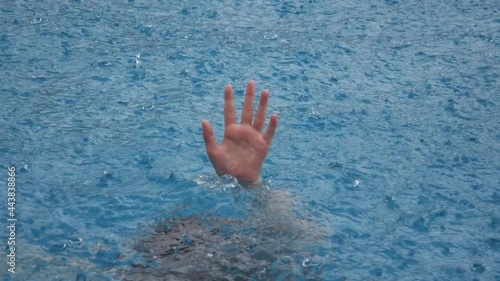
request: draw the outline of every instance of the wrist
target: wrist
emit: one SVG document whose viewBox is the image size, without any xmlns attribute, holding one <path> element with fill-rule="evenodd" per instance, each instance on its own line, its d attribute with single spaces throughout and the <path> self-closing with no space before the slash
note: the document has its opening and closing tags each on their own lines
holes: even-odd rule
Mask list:
<svg viewBox="0 0 500 281">
<path fill-rule="evenodd" d="M 245 187 L 257 187 L 261 186 L 262 181 L 262 177 L 259 175 L 257 175 L 259 176 L 252 180 L 246 179 L 237 179 L 240 185 L 244 186 Z"/>
</svg>

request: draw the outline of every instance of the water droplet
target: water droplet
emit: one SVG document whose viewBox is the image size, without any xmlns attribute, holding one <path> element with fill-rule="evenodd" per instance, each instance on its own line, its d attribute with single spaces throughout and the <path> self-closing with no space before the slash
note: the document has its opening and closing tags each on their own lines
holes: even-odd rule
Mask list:
<svg viewBox="0 0 500 281">
<path fill-rule="evenodd" d="M 28 169 L 28 164 L 24 164 L 22 168 L 20 170 L 24 172 L 26 172 Z"/>
<path fill-rule="evenodd" d="M 139 69 L 142 63 L 141 56 L 139 52 L 137 55 L 136 53 L 135 64 L 135 69 Z"/>
<path fill-rule="evenodd" d="M 190 245 L 194 242 L 193 241 L 190 234 L 188 233 L 183 233 L 182 236 L 183 239 L 182 244 L 186 245 Z"/>
<path fill-rule="evenodd" d="M 476 263 L 472 263 L 474 264 L 471 264 L 471 270 L 479 273 L 483 273 L 485 270 L 485 269 L 484 265 Z"/>
<path fill-rule="evenodd" d="M 54 252 L 59 252 L 63 251 L 67 248 L 67 244 L 63 243 L 59 244 L 55 244 L 50 247 L 49 251 Z"/>
<path fill-rule="evenodd" d="M 284 256 L 280 258 L 280 262 L 284 264 L 291 264 L 293 262 L 293 258 L 290 256 Z"/>
<path fill-rule="evenodd" d="M 36 18 L 31 20 L 31 24 L 37 24 L 41 22 L 42 22 L 42 18 Z"/>
<path fill-rule="evenodd" d="M 69 239 L 69 243 L 72 244 L 81 244 L 83 240 L 81 238 L 77 237 L 73 237 Z"/>
<path fill-rule="evenodd" d="M 105 170 L 103 172 L 103 177 L 108 179 L 112 179 L 113 177 L 113 173 L 111 171 Z"/>
</svg>

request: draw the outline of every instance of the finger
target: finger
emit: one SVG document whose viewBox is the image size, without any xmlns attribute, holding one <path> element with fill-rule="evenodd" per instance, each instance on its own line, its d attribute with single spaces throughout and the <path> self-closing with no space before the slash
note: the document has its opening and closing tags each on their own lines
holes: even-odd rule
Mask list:
<svg viewBox="0 0 500 281">
<path fill-rule="evenodd" d="M 253 81 L 249 81 L 247 85 L 246 93 L 243 108 L 242 116 L 241 120 L 241 124 L 247 124 L 252 125 L 252 121 L 254 110 L 254 106 L 255 86 L 255 82 Z"/>
<path fill-rule="evenodd" d="M 213 132 L 213 130 L 210 124 L 207 120 L 203 120 L 202 123 L 203 135 L 204 141 L 206 145 L 206 149 L 208 154 L 215 152 L 218 148 L 218 144 L 217 144 L 215 136 Z"/>
<path fill-rule="evenodd" d="M 262 93 L 260 100 L 259 106 L 253 125 L 254 129 L 261 133 L 263 129 L 265 122 L 266 115 L 269 96 L 269 92 L 265 89 Z"/>
<path fill-rule="evenodd" d="M 273 114 L 270 119 L 269 125 L 267 130 L 264 136 L 265 141 L 269 144 L 267 145 L 271 145 L 271 143 L 278 125 L 278 116 L 275 114 Z"/>
<path fill-rule="evenodd" d="M 233 90 L 230 84 L 225 87 L 224 99 L 225 97 L 224 113 L 225 121 L 225 125 L 226 127 L 232 124 L 236 124 L 236 112 L 235 108 Z"/>
</svg>

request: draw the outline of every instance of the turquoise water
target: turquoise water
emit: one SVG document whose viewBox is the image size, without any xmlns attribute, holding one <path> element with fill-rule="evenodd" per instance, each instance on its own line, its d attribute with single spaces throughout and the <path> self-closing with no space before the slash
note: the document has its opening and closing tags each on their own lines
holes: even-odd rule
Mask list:
<svg viewBox="0 0 500 281">
<path fill-rule="evenodd" d="M 158 224 L 178 218 L 202 218 L 201 229 L 221 229 L 205 247 L 193 247 L 198 256 L 184 259 L 186 264 L 217 264 L 227 280 L 500 280 L 500 91 L 500 1 L 192 1 L 0 1 L 0 94 L 2 98 L 0 149 L 0 166 L 4 173 L 0 216 L 7 226 L 7 168 L 16 166 L 16 275 L 7 272 L 7 228 L 0 232 L 4 252 L 0 275 L 6 280 L 139 280 L 165 280 L 173 266 L 166 256 L 150 263 L 139 246 L 155 235 Z M 245 83 L 254 78 L 258 89 L 270 89 L 270 111 L 279 114 L 280 124 L 262 174 L 270 190 L 246 190 L 229 178 L 217 178 L 205 153 L 200 122 L 209 118 L 220 141 L 223 128 L 222 88 L 230 82 L 236 90 L 236 100 L 242 102 Z M 180 272 L 177 280 L 209 280 L 208 274 L 190 278 L 188 272 Z M 289 225 L 288 231 L 266 231 L 268 226 Z M 275 193 L 291 195 L 278 203 L 272 200 Z"/>
</svg>

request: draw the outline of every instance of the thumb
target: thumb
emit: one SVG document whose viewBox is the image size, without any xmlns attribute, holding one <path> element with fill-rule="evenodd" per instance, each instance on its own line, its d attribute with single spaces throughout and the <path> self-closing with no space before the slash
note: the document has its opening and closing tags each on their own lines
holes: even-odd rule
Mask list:
<svg viewBox="0 0 500 281">
<path fill-rule="evenodd" d="M 218 145 L 215 138 L 212 127 L 209 122 L 210 121 L 204 120 L 202 122 L 203 137 L 206 145 L 206 149 L 208 153 L 213 152 L 218 149 Z"/>
</svg>

